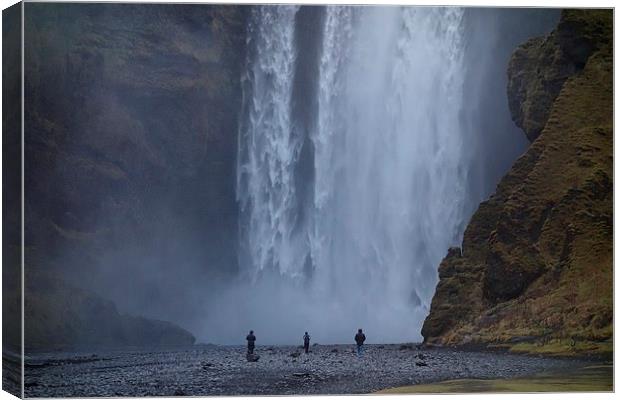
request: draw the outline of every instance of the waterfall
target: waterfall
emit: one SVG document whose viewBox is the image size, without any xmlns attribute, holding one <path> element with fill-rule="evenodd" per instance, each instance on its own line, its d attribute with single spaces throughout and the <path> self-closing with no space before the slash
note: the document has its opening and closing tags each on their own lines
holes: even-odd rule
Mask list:
<svg viewBox="0 0 620 400">
<path fill-rule="evenodd" d="M 294 20 L 298 7 L 292 6 L 254 8 L 249 37 L 254 40 L 254 60 L 248 71 L 251 95 L 244 104 L 247 115 L 247 127 L 242 128 L 240 138 L 237 192 L 241 210 L 247 217 L 242 228 L 247 231 L 244 238 L 249 252 L 250 262 L 255 272 L 277 265 L 283 272 L 295 273 L 296 259 L 303 251 L 293 229 L 295 222 L 296 196 L 294 184 L 294 165 L 298 159 L 302 138 L 292 136 L 291 107 L 294 69 L 296 54 L 293 41 L 294 35 Z"/>
<path fill-rule="evenodd" d="M 240 229 L 241 250 L 240 265 L 259 301 L 269 303 L 280 313 L 299 314 L 298 323 L 326 330 L 326 337 L 344 339 L 360 325 L 372 330 L 372 336 L 383 341 L 419 340 L 419 329 L 428 309 L 437 279 L 436 267 L 448 248 L 459 243 L 464 223 L 466 171 L 463 141 L 459 121 L 463 98 L 463 69 L 462 10 L 454 8 L 366 7 L 325 6 L 320 23 L 318 72 L 314 78 L 315 95 L 309 138 L 301 135 L 293 112 L 296 63 L 306 48 L 299 48 L 295 39 L 299 6 L 266 6 L 254 8 L 251 18 L 247 75 L 244 81 L 244 114 L 240 132 L 237 192 L 241 210 Z M 303 181 L 299 171 L 304 146 L 311 146 L 311 180 Z"/>
<path fill-rule="evenodd" d="M 239 137 L 237 196 L 240 206 L 240 264 L 243 295 L 235 294 L 237 325 L 268 331 L 272 342 L 289 342 L 291 336 L 308 329 L 320 340 L 346 343 L 354 330 L 363 326 L 375 342 L 419 341 L 421 324 L 426 316 L 437 281 L 437 267 L 450 246 L 459 245 L 465 225 L 482 194 L 468 192 L 468 180 L 475 180 L 473 149 L 481 140 L 464 109 L 473 110 L 464 91 L 467 71 L 476 71 L 472 60 L 467 61 L 466 13 L 460 8 L 326 6 L 310 28 L 303 7 L 267 6 L 254 8 L 251 17 L 246 74 L 244 78 L 244 106 Z M 299 41 L 309 35 L 316 41 Z M 486 56 L 485 63 L 498 62 Z"/>
</svg>

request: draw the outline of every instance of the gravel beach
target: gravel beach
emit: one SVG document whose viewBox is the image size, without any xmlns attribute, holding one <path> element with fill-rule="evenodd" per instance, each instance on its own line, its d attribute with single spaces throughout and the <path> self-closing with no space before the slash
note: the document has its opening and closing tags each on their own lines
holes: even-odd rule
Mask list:
<svg viewBox="0 0 620 400">
<path fill-rule="evenodd" d="M 356 356 L 353 345 L 313 345 L 309 354 L 295 346 L 258 346 L 255 353 L 261 356 L 258 362 L 247 362 L 243 346 L 214 346 L 208 345 L 186 348 L 130 351 L 126 350 L 73 353 L 42 353 L 26 357 L 25 397 L 118 396 L 258 395 L 333 394 L 364 394 L 391 387 L 463 378 L 506 378 L 531 375 L 541 372 L 570 370 L 587 365 L 587 361 L 572 359 L 558 359 L 489 352 L 475 352 L 441 348 L 419 349 L 414 345 L 366 345 L 363 357 Z"/>
</svg>

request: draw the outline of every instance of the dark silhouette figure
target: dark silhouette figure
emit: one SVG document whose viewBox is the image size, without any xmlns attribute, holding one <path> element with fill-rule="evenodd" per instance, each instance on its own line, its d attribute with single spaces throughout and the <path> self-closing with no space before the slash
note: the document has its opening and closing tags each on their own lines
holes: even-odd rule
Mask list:
<svg viewBox="0 0 620 400">
<path fill-rule="evenodd" d="M 306 354 L 309 352 L 310 341 L 310 337 L 307 331 L 304 335 L 303 338 L 304 346 L 304 350 Z"/>
<path fill-rule="evenodd" d="M 358 329 L 358 331 L 354 339 L 357 345 L 357 352 L 358 356 L 361 356 L 362 354 L 364 341 L 366 340 L 366 336 L 365 335 L 362 331 L 362 329 Z"/>
<path fill-rule="evenodd" d="M 248 354 L 253 354 L 254 352 L 256 338 L 253 331 L 252 329 L 246 337 L 247 342 L 248 342 L 247 346 L 247 350 Z"/>
</svg>

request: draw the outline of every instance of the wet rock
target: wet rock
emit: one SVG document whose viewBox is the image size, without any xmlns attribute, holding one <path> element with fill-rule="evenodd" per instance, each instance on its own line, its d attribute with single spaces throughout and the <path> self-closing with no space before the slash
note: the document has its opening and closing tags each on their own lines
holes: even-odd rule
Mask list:
<svg viewBox="0 0 620 400">
<path fill-rule="evenodd" d="M 300 356 L 302 354 L 299 352 L 294 352 L 290 354 L 290 357 L 296 358 Z"/>
<path fill-rule="evenodd" d="M 257 362 L 259 359 L 261 357 L 255 354 L 247 354 L 246 357 L 247 361 L 250 362 Z"/>
<path fill-rule="evenodd" d="M 424 362 L 420 361 L 415 362 L 415 365 L 421 367 L 428 366 L 428 364 Z"/>
</svg>

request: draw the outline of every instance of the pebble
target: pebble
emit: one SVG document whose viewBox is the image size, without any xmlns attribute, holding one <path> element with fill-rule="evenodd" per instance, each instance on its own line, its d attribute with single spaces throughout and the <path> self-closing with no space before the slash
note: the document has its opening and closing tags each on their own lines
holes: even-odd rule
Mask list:
<svg viewBox="0 0 620 400">
<path fill-rule="evenodd" d="M 366 345 L 362 357 L 356 356 L 354 345 L 323 346 L 317 345 L 314 354 L 299 353 L 296 346 L 275 346 L 264 349 L 260 363 L 247 363 L 245 356 L 245 348 L 241 346 L 211 346 L 199 352 L 195 348 L 176 350 L 133 350 L 129 352 L 98 352 L 98 359 L 87 362 L 72 362 L 73 359 L 83 361 L 85 356 L 78 354 L 68 357 L 67 353 L 59 354 L 57 359 L 68 362 L 58 362 L 47 354 L 44 367 L 25 368 L 25 397 L 88 397 L 93 395 L 110 397 L 127 396 L 152 396 L 169 394 L 191 396 L 228 395 L 341 394 L 362 394 L 389 387 L 459 378 L 491 378 L 530 375 L 550 369 L 572 369 L 587 365 L 586 361 L 532 357 L 494 352 L 467 352 L 444 348 L 404 351 L 400 350 L 401 345 Z M 293 353 L 300 354 L 291 359 Z"/>
</svg>

